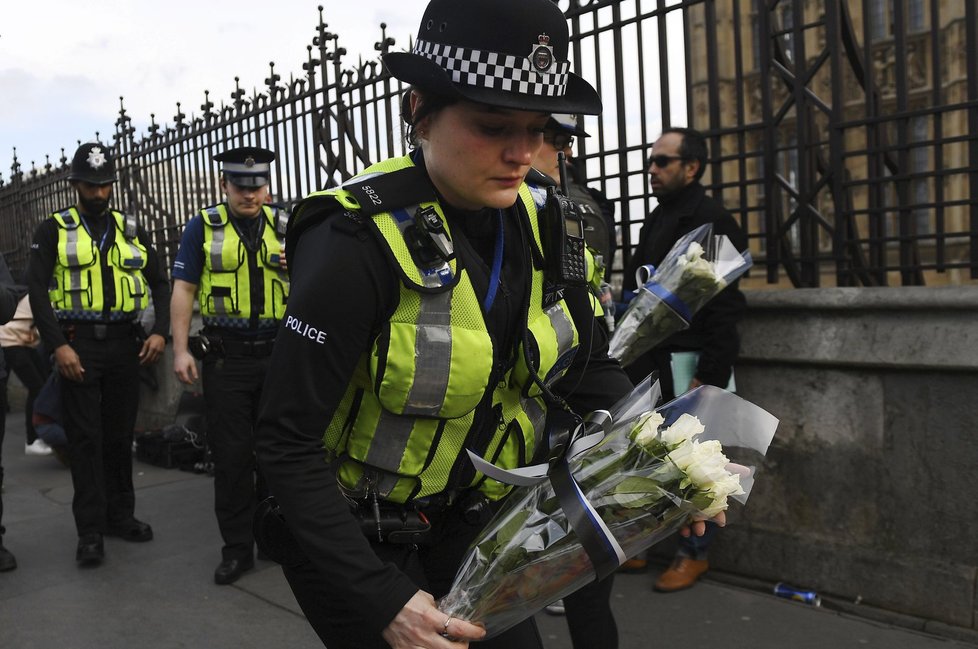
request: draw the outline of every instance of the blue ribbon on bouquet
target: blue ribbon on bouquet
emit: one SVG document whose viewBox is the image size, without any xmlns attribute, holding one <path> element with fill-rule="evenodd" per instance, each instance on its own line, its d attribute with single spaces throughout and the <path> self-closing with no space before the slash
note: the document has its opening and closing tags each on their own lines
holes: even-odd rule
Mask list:
<svg viewBox="0 0 978 649">
<path fill-rule="evenodd" d="M 688 306 L 676 295 L 660 284 L 654 281 L 655 267 L 649 263 L 640 267 L 636 272 L 636 284 L 648 290 L 660 299 L 688 324 L 692 318 L 692 314 Z M 646 273 L 646 277 L 641 277 Z"/>
<path fill-rule="evenodd" d="M 487 476 L 503 483 L 518 486 L 532 486 L 548 478 L 568 520 L 589 558 L 599 580 L 613 573 L 627 558 L 614 536 L 583 493 L 570 469 L 570 460 L 594 447 L 610 432 L 611 416 L 609 412 L 601 410 L 591 413 L 585 422 L 568 411 L 555 409 L 549 413 L 547 426 L 549 447 L 549 462 L 510 470 L 501 469 L 483 459 L 471 451 L 467 451 L 475 468 Z"/>
</svg>

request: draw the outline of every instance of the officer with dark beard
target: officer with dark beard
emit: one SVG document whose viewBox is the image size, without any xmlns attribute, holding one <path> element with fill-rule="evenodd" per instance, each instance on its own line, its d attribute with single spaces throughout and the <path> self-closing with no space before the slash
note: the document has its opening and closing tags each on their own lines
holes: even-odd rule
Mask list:
<svg viewBox="0 0 978 649">
<path fill-rule="evenodd" d="M 96 566 L 104 559 L 103 533 L 137 543 L 153 539 L 152 527 L 134 517 L 134 491 L 132 479 L 132 441 L 139 396 L 139 366 L 155 363 L 163 352 L 169 327 L 169 283 L 145 230 L 137 224 L 135 218 L 109 208 L 116 172 L 112 152 L 99 142 L 80 145 L 73 158 L 68 179 L 77 196 L 77 203 L 52 214 L 37 227 L 31 247 L 27 278 L 31 307 L 45 348 L 52 351 L 62 382 L 63 414 L 74 493 L 72 507 L 78 535 L 76 559 L 81 565 Z M 154 330 L 147 336 L 136 324 L 140 312 L 147 307 L 151 296 L 155 312 Z"/>
</svg>

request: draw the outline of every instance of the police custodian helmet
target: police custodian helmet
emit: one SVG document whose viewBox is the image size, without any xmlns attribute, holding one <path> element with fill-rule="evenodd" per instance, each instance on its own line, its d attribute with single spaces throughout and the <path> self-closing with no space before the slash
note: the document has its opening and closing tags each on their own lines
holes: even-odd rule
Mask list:
<svg viewBox="0 0 978 649">
<path fill-rule="evenodd" d="M 568 57 L 568 29 L 566 19 L 553 0 L 430 0 L 425 11 L 412 52 L 395 52 L 384 55 L 383 62 L 395 78 L 432 93 L 460 97 L 476 102 L 505 108 L 554 113 L 597 114 L 601 113 L 601 101 L 595 90 L 585 80 L 571 72 Z"/>
<path fill-rule="evenodd" d="M 116 181 L 115 164 L 113 156 L 108 148 L 97 142 L 84 143 L 76 150 L 71 163 L 68 180 L 85 182 L 94 185 L 103 185 L 110 184 Z"/>
<path fill-rule="evenodd" d="M 228 181 L 239 187 L 261 187 L 269 184 L 270 174 L 270 164 L 275 158 L 274 152 L 260 147 L 240 147 L 227 150 L 214 156 L 215 160 L 222 163 L 222 173 Z"/>
</svg>

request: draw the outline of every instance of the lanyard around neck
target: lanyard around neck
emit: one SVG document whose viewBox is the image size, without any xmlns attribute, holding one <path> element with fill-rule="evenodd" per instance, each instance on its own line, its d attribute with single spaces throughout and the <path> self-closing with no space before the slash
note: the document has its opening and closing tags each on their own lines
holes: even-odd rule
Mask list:
<svg viewBox="0 0 978 649">
<path fill-rule="evenodd" d="M 497 292 L 500 279 L 501 268 L 504 249 L 504 226 L 503 213 L 500 208 L 497 212 L 497 234 L 493 258 L 492 268 L 487 293 L 484 302 L 484 312 L 487 313 L 491 310 Z"/>
</svg>

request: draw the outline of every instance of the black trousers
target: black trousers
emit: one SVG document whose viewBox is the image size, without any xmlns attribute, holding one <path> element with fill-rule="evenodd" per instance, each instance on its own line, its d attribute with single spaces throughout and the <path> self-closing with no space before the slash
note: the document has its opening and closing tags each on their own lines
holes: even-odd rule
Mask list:
<svg viewBox="0 0 978 649">
<path fill-rule="evenodd" d="M 469 546 L 492 515 L 491 506 L 477 523 L 467 523 L 456 509 L 451 508 L 440 514 L 428 514 L 432 524 L 432 545 L 417 547 L 371 542 L 373 549 L 382 560 L 393 563 L 413 580 L 417 587 L 430 593 L 437 599 L 447 594 Z M 311 561 L 295 566 L 283 566 L 283 571 L 301 608 L 322 641 L 330 649 L 389 649 L 382 637 L 365 637 L 365 612 L 352 609 L 342 595 L 342 591 L 325 582 Z M 574 649 L 618 649 L 617 627 L 610 607 L 610 597 L 614 576 L 595 582 L 564 599 Z M 487 649 L 542 649 L 543 645 L 535 621 L 531 618 L 496 636 L 473 646 Z"/>
<path fill-rule="evenodd" d="M 25 422 L 26 440 L 29 445 L 38 438 L 33 425 L 33 406 L 35 398 L 40 391 L 50 371 L 50 366 L 43 357 L 39 349 L 25 346 L 16 346 L 3 348 L 4 357 L 9 372 L 15 374 L 27 390 L 27 397 L 25 407 Z"/>
<path fill-rule="evenodd" d="M 245 559 L 253 556 L 254 540 L 252 525 L 255 508 L 258 501 L 267 495 L 267 490 L 258 472 L 255 454 L 254 429 L 261 392 L 268 366 L 269 357 L 232 355 L 224 357 L 210 356 L 204 360 L 202 377 L 207 419 L 207 439 L 214 465 L 215 512 L 223 542 L 222 559 Z"/>
<path fill-rule="evenodd" d="M 134 491 L 132 479 L 132 454 L 133 432 L 138 406 L 139 388 L 138 356 L 140 345 L 134 337 L 98 340 L 78 336 L 70 343 L 80 358 L 84 373 L 83 382 L 62 380 L 63 415 L 74 494 L 72 507 L 78 534 L 102 533 L 109 523 L 118 523 L 132 518 L 134 514 Z"/>
<path fill-rule="evenodd" d="M 610 605 L 614 578 L 613 574 L 599 582 L 593 582 L 563 599 L 567 624 L 569 628 L 573 649 L 618 649 L 618 630 Z"/>
</svg>

